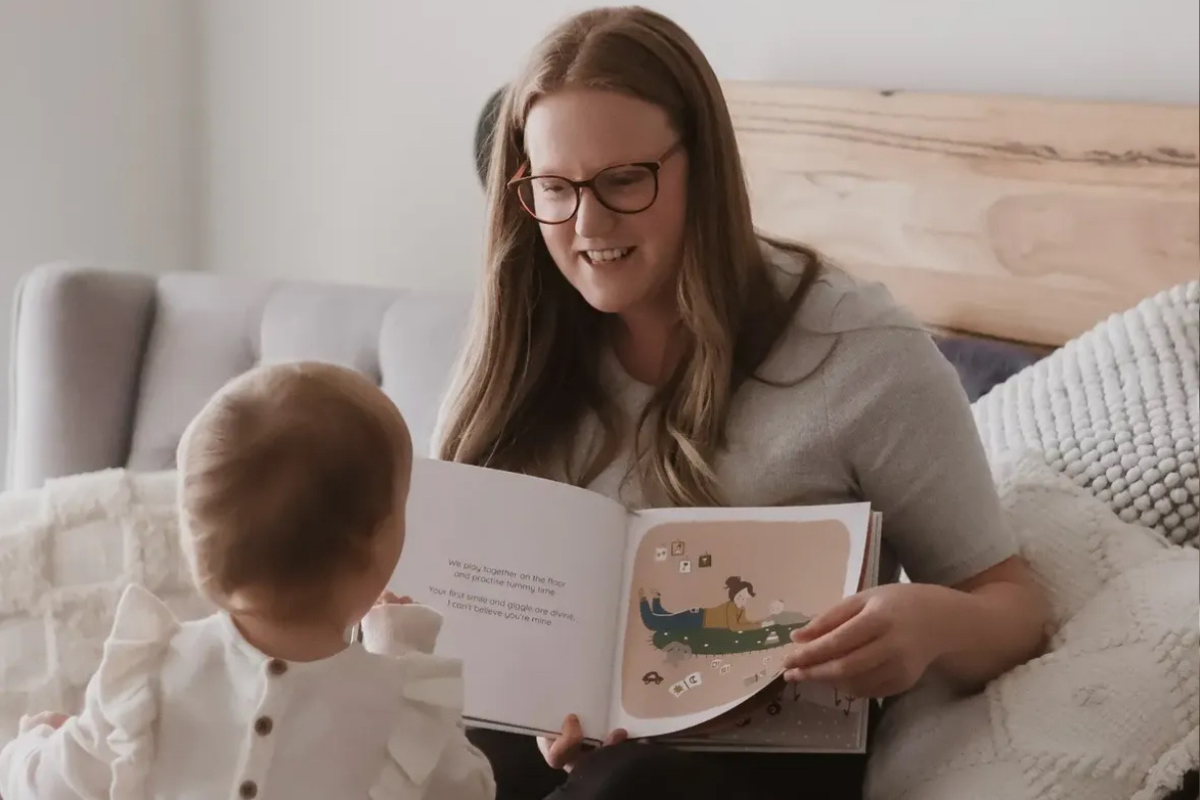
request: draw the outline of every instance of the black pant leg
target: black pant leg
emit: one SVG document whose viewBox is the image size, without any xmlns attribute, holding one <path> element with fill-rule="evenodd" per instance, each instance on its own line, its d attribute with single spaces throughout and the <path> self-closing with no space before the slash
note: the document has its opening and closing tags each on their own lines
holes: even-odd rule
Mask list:
<svg viewBox="0 0 1200 800">
<path fill-rule="evenodd" d="M 630 742 L 590 753 L 571 774 L 570 779 L 545 799 L 552 800 L 861 800 L 866 758 L 858 755 L 801 755 L 779 754 L 692 753 L 655 745 Z"/>
<path fill-rule="evenodd" d="M 724 772 L 738 777 L 756 800 L 861 800 L 866 766 L 866 756 L 854 754 L 781 754 L 759 753 L 723 753 L 716 756 Z"/>
<path fill-rule="evenodd" d="M 545 800 L 759 800 L 738 786 L 738 777 L 721 768 L 718 759 L 706 754 L 691 753 L 651 744 L 627 742 L 619 745 L 599 749 L 586 755 L 572 772 L 568 781 L 548 796 Z"/>
<path fill-rule="evenodd" d="M 630 742 L 589 752 L 570 774 L 548 768 L 532 736 L 470 728 L 468 738 L 487 755 L 497 779 L 497 800 L 690 800 L 861 800 L 866 756 L 825 754 L 694 753 L 654 744 Z"/>
<path fill-rule="evenodd" d="M 468 728 L 467 738 L 485 754 L 492 766 L 497 785 L 496 800 L 541 800 L 566 780 L 566 773 L 548 767 L 537 746 L 534 736 L 484 729 Z"/>
</svg>

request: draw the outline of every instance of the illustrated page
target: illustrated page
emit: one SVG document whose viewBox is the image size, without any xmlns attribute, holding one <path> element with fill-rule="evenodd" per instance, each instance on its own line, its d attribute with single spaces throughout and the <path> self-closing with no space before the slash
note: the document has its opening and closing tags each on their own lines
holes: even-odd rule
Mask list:
<svg viewBox="0 0 1200 800">
<path fill-rule="evenodd" d="M 825 753 L 862 753 L 866 749 L 871 700 L 850 697 L 823 683 L 793 683 L 772 687 L 767 694 L 731 712 L 732 718 L 718 730 L 709 732 L 697 730 L 687 731 L 667 737 L 673 745 L 696 750 Z M 881 563 L 880 516 L 873 513 L 867 553 L 866 575 L 862 589 L 876 585 Z"/>
<path fill-rule="evenodd" d="M 408 507 L 406 544 L 389 589 L 439 610 L 445 617 L 436 653 L 464 660 L 466 716 L 481 726 L 533 732 L 558 732 L 566 713 L 579 714 L 586 737 L 602 737 L 607 732 L 619 591 L 624 558 L 626 513 L 622 506 L 598 494 L 561 483 L 448 462 L 421 459 L 416 462 Z"/>
<path fill-rule="evenodd" d="M 856 590 L 866 553 L 869 509 L 864 503 L 814 508 L 656 510 L 635 516 L 626 558 L 627 591 L 621 602 L 621 639 L 613 721 L 635 735 L 656 735 L 688 728 L 724 713 L 769 685 L 782 672 L 781 661 L 793 631 Z"/>
</svg>

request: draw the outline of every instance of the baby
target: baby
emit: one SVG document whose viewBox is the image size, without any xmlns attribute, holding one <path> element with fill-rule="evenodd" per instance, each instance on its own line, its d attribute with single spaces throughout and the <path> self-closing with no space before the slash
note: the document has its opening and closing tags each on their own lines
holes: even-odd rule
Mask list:
<svg viewBox="0 0 1200 800">
<path fill-rule="evenodd" d="M 768 607 L 768 612 L 769 618 L 764 626 L 769 625 L 774 625 L 787 626 L 810 622 L 812 618 L 809 616 L 799 612 L 790 612 L 785 610 L 785 605 L 782 600 L 777 599 L 771 602 Z"/>
<path fill-rule="evenodd" d="M 151 798 L 256 800 L 494 798 L 495 786 L 490 764 L 464 737 L 461 664 L 431 654 L 443 618 L 435 611 L 385 593 L 403 547 L 413 448 L 405 422 L 391 401 L 365 378 L 350 370 L 316 362 L 258 368 L 224 386 L 189 425 L 178 449 L 180 521 L 184 547 L 196 584 L 220 610 L 203 621 L 180 623 L 156 597 L 136 585 L 126 589 L 80 716 L 45 714 L 22 720 L 21 734 L 0 753 L 0 795 L 7 800 L 147 800 Z M 361 621 L 366 645 L 348 643 L 347 631 Z"/>
</svg>

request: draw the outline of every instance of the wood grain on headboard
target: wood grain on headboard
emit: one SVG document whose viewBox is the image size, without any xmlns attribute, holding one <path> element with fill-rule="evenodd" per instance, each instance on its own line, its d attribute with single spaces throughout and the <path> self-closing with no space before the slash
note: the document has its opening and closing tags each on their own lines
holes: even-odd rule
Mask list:
<svg viewBox="0 0 1200 800">
<path fill-rule="evenodd" d="M 880 281 L 932 327 L 1054 346 L 1082 333 L 1104 317 L 1166 287 L 1197 278 L 1200 265 L 1200 117 L 1197 107 L 1069 102 L 1002 96 L 965 96 L 813 89 L 796 85 L 726 82 L 724 86 L 749 180 L 756 224 L 762 231 L 811 244 L 853 273 Z"/>
</svg>

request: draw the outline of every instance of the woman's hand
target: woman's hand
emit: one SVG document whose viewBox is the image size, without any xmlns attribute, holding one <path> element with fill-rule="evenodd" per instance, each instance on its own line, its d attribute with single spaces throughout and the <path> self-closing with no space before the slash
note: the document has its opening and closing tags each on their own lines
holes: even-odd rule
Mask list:
<svg viewBox="0 0 1200 800">
<path fill-rule="evenodd" d="M 554 738 L 538 737 L 538 747 L 549 766 L 555 769 L 561 769 L 569 772 L 584 753 L 582 729 L 578 717 L 573 714 L 566 716 L 560 736 Z M 627 739 L 627 732 L 623 729 L 618 729 L 611 732 L 605 740 L 602 746 L 612 746 Z"/>
<path fill-rule="evenodd" d="M 783 660 L 785 681 L 823 681 L 853 697 L 885 697 L 903 692 L 912 687 L 941 653 L 940 632 L 950 589 L 926 584 L 890 584 L 862 592 L 846 599 L 791 634 L 792 641 L 800 646 Z"/>
<path fill-rule="evenodd" d="M 878 587 L 848 598 L 791 635 L 800 648 L 784 659 L 786 680 L 816 680 L 831 683 L 841 691 L 856 697 L 886 697 L 910 689 L 931 666 L 965 691 L 977 691 L 1002 674 L 1040 654 L 1045 647 L 1048 621 L 1053 618 L 1047 594 L 1026 562 L 1014 556 L 952 587 L 927 584 L 894 584 Z"/>
</svg>

